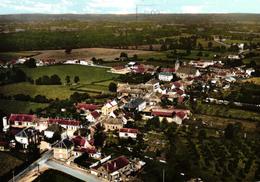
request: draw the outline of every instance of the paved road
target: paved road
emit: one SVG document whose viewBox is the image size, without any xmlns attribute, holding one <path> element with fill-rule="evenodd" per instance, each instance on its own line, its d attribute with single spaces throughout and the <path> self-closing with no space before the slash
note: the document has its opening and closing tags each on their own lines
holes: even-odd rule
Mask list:
<svg viewBox="0 0 260 182">
<path fill-rule="evenodd" d="M 220 41 L 216 40 L 214 40 L 215 42 L 227 47 L 230 47 L 230 45 Z"/>
<path fill-rule="evenodd" d="M 231 103 L 230 101 L 226 100 L 220 100 L 212 98 L 207 98 L 203 100 L 206 102 L 214 103 L 218 104 L 222 104 L 227 105 Z M 260 104 L 251 104 L 247 103 L 235 102 L 231 102 L 235 105 L 238 106 L 242 107 L 240 106 L 253 107 L 260 108 Z"/>
<path fill-rule="evenodd" d="M 33 170 L 39 166 L 37 165 L 41 165 L 44 164 L 51 156 L 52 158 L 53 152 L 53 150 L 48 150 L 50 151 L 45 152 L 39 159 L 30 165 L 25 169 L 21 172 L 15 176 L 10 180 L 9 181 L 9 182 L 13 182 L 13 180 L 15 181 L 19 181 L 19 179 L 20 179 L 30 171 Z"/>
<path fill-rule="evenodd" d="M 45 163 L 49 168 L 50 168 L 63 172 L 75 177 L 76 178 L 80 179 L 84 181 L 91 182 L 101 182 L 101 180 L 96 177 L 95 176 L 88 173 L 84 172 L 80 170 L 75 169 L 67 166 L 68 165 L 63 165 L 59 163 L 52 160 L 50 160 Z"/>
</svg>

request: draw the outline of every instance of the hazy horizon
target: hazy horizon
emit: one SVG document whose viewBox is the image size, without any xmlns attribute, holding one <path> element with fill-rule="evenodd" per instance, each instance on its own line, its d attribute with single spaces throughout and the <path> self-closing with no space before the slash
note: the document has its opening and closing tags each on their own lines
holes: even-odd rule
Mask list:
<svg viewBox="0 0 260 182">
<path fill-rule="evenodd" d="M 0 9 L 0 15 L 21 14 L 121 14 L 119 15 L 128 14 L 134 14 L 137 12 L 143 14 L 203 14 L 234 14 L 232 13 L 259 14 L 260 12 L 260 0 L 252 0 L 249 2 L 242 0 L 214 0 L 210 1 L 206 0 L 184 0 L 180 2 L 176 1 L 164 0 L 129 0 L 125 1 L 121 0 L 77 0 L 79 1 L 66 0 L 1 0 Z"/>
</svg>

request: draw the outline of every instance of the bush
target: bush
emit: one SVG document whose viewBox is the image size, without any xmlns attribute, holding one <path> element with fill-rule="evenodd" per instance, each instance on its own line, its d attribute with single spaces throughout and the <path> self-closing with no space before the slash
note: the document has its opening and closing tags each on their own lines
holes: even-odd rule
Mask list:
<svg viewBox="0 0 260 182">
<path fill-rule="evenodd" d="M 34 102 L 41 103 L 49 103 L 49 100 L 45 97 L 47 96 L 37 95 L 36 97 L 35 95 Z"/>
<path fill-rule="evenodd" d="M 14 95 L 13 97 L 15 100 L 24 101 L 32 101 L 33 99 L 31 96 L 22 94 L 16 94 L 18 95 Z"/>
<path fill-rule="evenodd" d="M 34 58 L 30 58 L 30 59 L 24 62 L 24 66 L 25 65 L 29 68 L 36 68 L 36 60 Z"/>
<path fill-rule="evenodd" d="M 84 101 L 89 98 L 90 98 L 89 94 L 85 93 L 74 92 L 70 97 L 70 100 L 75 103 Z"/>
<path fill-rule="evenodd" d="M 117 90 L 117 84 L 113 82 L 111 82 L 108 87 L 109 87 L 109 91 L 112 92 L 116 92 Z"/>
</svg>

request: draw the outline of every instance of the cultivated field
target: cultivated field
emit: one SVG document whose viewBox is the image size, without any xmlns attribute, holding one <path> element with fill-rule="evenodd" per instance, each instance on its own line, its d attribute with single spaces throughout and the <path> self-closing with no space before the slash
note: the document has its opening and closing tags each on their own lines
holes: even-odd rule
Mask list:
<svg viewBox="0 0 260 182">
<path fill-rule="evenodd" d="M 0 60 L 10 61 L 11 60 L 20 58 L 25 57 L 32 57 L 36 59 L 54 59 L 58 61 L 62 61 L 72 59 L 81 59 L 90 60 L 94 57 L 98 59 L 99 58 L 101 58 L 106 61 L 112 61 L 116 58 L 119 57 L 121 52 L 126 52 L 129 56 L 133 56 L 134 54 L 139 55 L 147 55 L 151 54 L 151 51 L 135 50 L 118 49 L 98 48 L 83 48 L 79 49 L 72 49 L 72 50 L 71 54 L 65 54 L 64 49 L 58 50 L 47 50 L 31 51 L 11 52 L 0 52 Z M 159 52 L 154 51 L 152 53 L 156 54 Z"/>
<path fill-rule="evenodd" d="M 128 56 L 132 56 L 135 54 L 139 55 L 141 54 L 143 55 L 152 53 L 149 51 L 134 50 L 116 49 L 96 48 L 84 48 L 82 49 L 73 49 L 71 53 L 72 54 L 66 54 L 65 55 L 64 50 L 48 50 L 40 51 L 41 53 L 35 56 L 34 57 L 34 58 L 39 59 L 54 59 L 59 61 L 71 59 L 84 59 L 89 60 L 94 57 L 97 58 L 101 58 L 106 61 L 110 61 L 116 59 L 114 58 L 119 57 L 121 52 L 125 52 L 128 53 Z"/>
</svg>

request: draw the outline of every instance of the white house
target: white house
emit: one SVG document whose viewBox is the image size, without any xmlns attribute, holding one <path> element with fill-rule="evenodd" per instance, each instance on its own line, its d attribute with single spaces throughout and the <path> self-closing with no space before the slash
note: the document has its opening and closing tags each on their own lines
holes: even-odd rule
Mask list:
<svg viewBox="0 0 260 182">
<path fill-rule="evenodd" d="M 239 55 L 228 55 L 228 59 L 233 60 L 239 60 L 240 59 Z"/>
<path fill-rule="evenodd" d="M 246 68 L 246 74 L 249 76 L 251 76 L 252 73 L 256 71 L 252 68 L 248 68 L 247 70 Z"/>
<path fill-rule="evenodd" d="M 158 76 L 159 80 L 164 81 L 171 81 L 173 78 L 173 74 L 168 72 L 163 72 L 159 73 L 159 78 Z"/>
<path fill-rule="evenodd" d="M 101 109 L 102 114 L 107 115 L 108 115 L 112 112 L 118 109 L 118 104 L 114 99 L 113 101 L 106 103 Z"/>
<path fill-rule="evenodd" d="M 29 59 L 27 58 L 21 58 L 17 60 L 16 63 L 17 64 L 23 64 Z"/>
<path fill-rule="evenodd" d="M 129 138 L 136 139 L 139 132 L 138 129 L 126 128 L 121 128 L 119 131 L 119 137 L 122 138 Z"/>
<path fill-rule="evenodd" d="M 86 119 L 90 122 L 96 122 L 99 117 L 100 117 L 100 113 L 98 111 L 95 111 L 88 113 L 86 117 Z"/>
<path fill-rule="evenodd" d="M 15 135 L 15 139 L 18 143 L 22 144 L 24 148 L 27 148 L 29 144 L 39 144 L 40 140 L 39 139 L 39 134 L 38 130 L 33 129 L 35 128 L 30 127 L 28 128 L 26 128 L 21 131 Z"/>
</svg>

